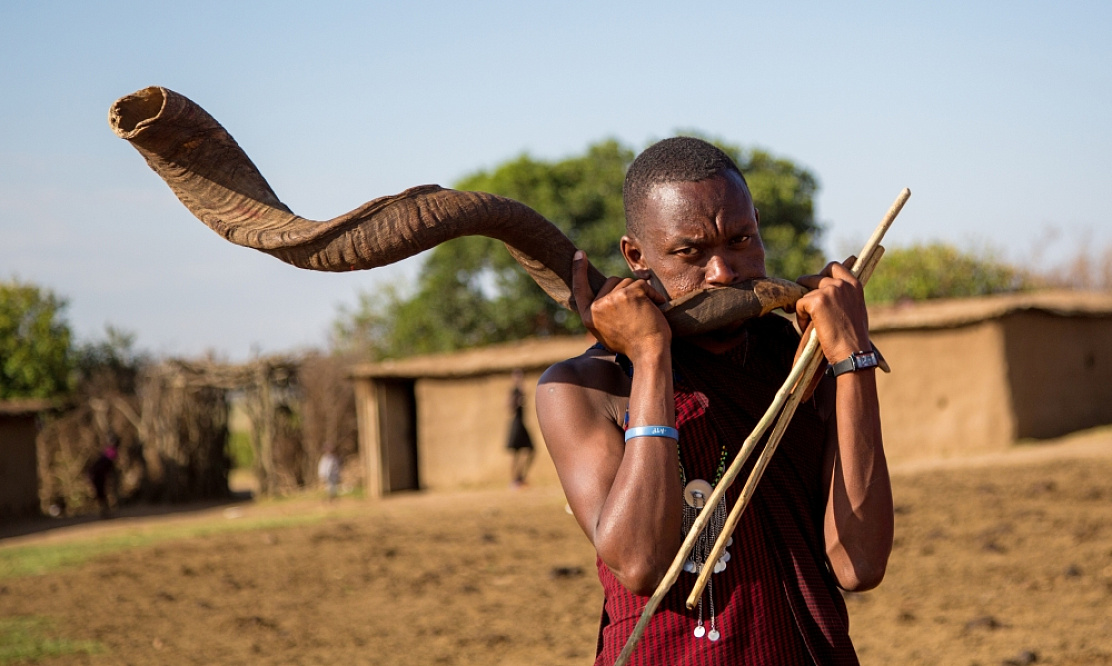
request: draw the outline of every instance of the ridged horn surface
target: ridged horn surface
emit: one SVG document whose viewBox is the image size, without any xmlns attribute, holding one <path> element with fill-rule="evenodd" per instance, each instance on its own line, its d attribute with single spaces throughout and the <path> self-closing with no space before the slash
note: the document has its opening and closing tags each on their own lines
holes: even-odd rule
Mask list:
<svg viewBox="0 0 1112 666">
<path fill-rule="evenodd" d="M 673 300 L 662 308 L 664 314 L 676 336 L 683 337 L 706 332 L 755 317 L 763 316 L 779 308 L 792 305 L 809 290 L 795 282 L 774 278 L 762 278 L 741 283 L 735 286 L 715 288 L 694 292 Z"/>
<path fill-rule="evenodd" d="M 314 221 L 296 215 L 281 201 L 239 145 L 219 123 L 193 101 L 164 87 L 149 87 L 115 101 L 109 112 L 109 123 L 116 134 L 132 144 L 181 201 L 201 221 L 229 241 L 270 254 L 297 267 L 321 271 L 344 271 L 370 269 L 394 263 L 457 237 L 479 234 L 502 241 L 539 286 L 562 306 L 576 310 L 571 288 L 572 256 L 577 249 L 557 227 L 529 207 L 514 200 L 487 193 L 450 190 L 434 185 L 418 186 L 392 196 L 380 197 L 329 221 Z M 711 331 L 792 303 L 806 290 L 796 284 L 781 280 L 760 280 L 742 285 L 697 292 L 666 305 L 663 309 L 677 336 Z M 591 266 L 588 281 L 596 292 L 606 278 Z"/>
</svg>

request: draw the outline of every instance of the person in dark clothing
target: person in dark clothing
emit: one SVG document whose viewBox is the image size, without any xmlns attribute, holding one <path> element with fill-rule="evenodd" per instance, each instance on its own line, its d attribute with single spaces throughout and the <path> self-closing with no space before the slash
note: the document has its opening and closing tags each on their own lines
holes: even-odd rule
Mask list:
<svg viewBox="0 0 1112 666">
<path fill-rule="evenodd" d="M 519 369 L 514 371 L 513 376 L 514 385 L 509 396 L 509 406 L 512 416 L 506 447 L 511 453 L 511 485 L 516 488 L 524 485 L 527 473 L 532 464 L 535 451 L 533 443 L 523 421 L 524 393 L 522 389 L 523 372 Z"/>
<path fill-rule="evenodd" d="M 111 510 L 108 493 L 110 484 L 114 483 L 116 472 L 115 462 L 118 456 L 118 447 L 114 438 L 110 438 L 109 444 L 101 452 L 89 467 L 88 474 L 94 489 L 96 500 L 102 517 L 109 517 Z"/>
</svg>

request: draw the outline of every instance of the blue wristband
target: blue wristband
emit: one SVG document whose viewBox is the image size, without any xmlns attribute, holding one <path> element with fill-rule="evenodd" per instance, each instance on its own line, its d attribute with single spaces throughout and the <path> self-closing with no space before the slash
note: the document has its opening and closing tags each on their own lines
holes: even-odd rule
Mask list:
<svg viewBox="0 0 1112 666">
<path fill-rule="evenodd" d="M 627 442 L 633 438 L 644 437 L 663 437 L 678 441 L 678 429 L 665 426 L 640 426 L 627 429 L 625 433 L 625 441 Z"/>
</svg>

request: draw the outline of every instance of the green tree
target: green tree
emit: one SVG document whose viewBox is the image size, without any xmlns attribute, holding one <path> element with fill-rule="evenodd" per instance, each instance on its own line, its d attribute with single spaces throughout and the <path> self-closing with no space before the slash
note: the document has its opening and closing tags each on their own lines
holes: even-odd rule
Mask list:
<svg viewBox="0 0 1112 666">
<path fill-rule="evenodd" d="M 414 290 L 406 293 L 396 286 L 374 295 L 363 294 L 356 310 L 342 310 L 335 325 L 334 345 L 343 348 L 361 347 L 382 358 L 450 350 L 526 337 L 577 333 L 584 331 L 578 317 L 557 306 L 526 274 L 498 241 L 482 237 L 466 237 L 442 244 L 430 252 Z M 584 154 L 557 161 L 538 160 L 525 153 L 492 169 L 475 172 L 454 185 L 457 189 L 486 191 L 525 202 L 559 227 L 605 275 L 629 275 L 617 243 L 625 228 L 622 188 L 625 173 L 636 153 L 612 138 L 590 145 Z M 762 150 L 746 151 L 736 145 L 715 141 L 742 168 L 761 214 L 762 235 L 768 250 L 769 274 L 794 278 L 822 267 L 822 256 L 816 245 L 822 228 L 814 221 L 813 199 L 818 183 L 810 172 Z"/>
<path fill-rule="evenodd" d="M 815 175 L 784 158 L 778 158 L 762 150 L 744 151 L 728 144 L 715 143 L 732 157 L 744 173 L 755 203 L 759 210 L 761 235 L 766 248 L 768 273 L 773 276 L 791 279 L 820 271 L 824 263 L 823 252 L 817 247 L 823 228 L 814 220 L 814 198 L 818 190 L 818 183 Z"/>
<path fill-rule="evenodd" d="M 1031 282 L 1026 272 L 1000 260 L 990 250 L 964 251 L 942 241 L 887 250 L 865 290 L 868 303 L 890 303 L 905 300 L 921 300 L 941 298 L 957 298 L 1019 291 L 1030 288 Z"/>
<path fill-rule="evenodd" d="M 67 302 L 47 289 L 13 279 L 0 284 L 0 399 L 19 398 L 47 398 L 68 392 L 71 386 L 74 363 L 71 331 L 64 317 Z"/>
</svg>

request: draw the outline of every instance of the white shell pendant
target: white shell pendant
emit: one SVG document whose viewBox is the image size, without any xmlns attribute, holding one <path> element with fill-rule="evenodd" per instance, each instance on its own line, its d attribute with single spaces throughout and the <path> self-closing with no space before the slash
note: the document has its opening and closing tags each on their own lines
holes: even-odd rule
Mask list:
<svg viewBox="0 0 1112 666">
<path fill-rule="evenodd" d="M 717 641 L 720 637 L 720 633 L 715 629 L 711 629 L 707 634 L 708 639 L 713 642 Z"/>
<path fill-rule="evenodd" d="M 702 625 L 698 625 L 695 629 L 693 633 L 696 638 L 702 638 L 706 633 L 706 628 Z"/>
<path fill-rule="evenodd" d="M 695 479 L 686 484 L 684 491 L 684 498 L 686 503 L 690 506 L 697 509 L 702 509 L 713 490 L 713 488 L 710 483 L 702 479 Z"/>
</svg>

